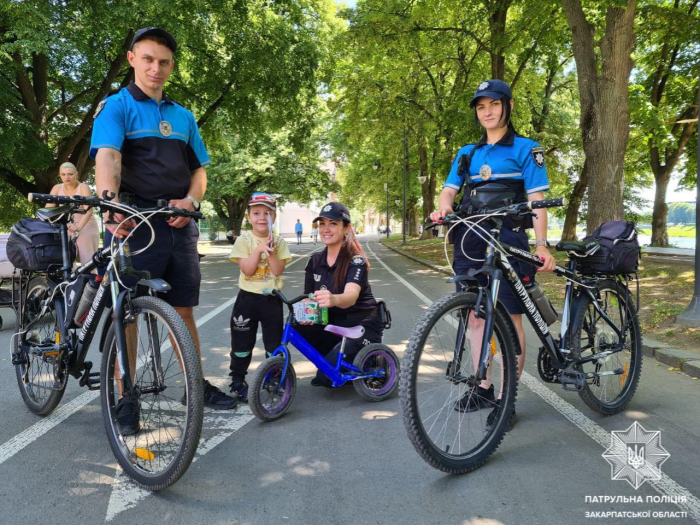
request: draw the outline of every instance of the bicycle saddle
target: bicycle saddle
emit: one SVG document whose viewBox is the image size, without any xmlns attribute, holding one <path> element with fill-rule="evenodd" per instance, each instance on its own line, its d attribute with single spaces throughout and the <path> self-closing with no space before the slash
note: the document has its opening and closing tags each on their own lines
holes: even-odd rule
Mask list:
<svg viewBox="0 0 700 525">
<path fill-rule="evenodd" d="M 67 222 L 70 216 L 67 212 L 71 209 L 71 205 L 66 204 L 58 207 L 48 208 L 42 208 L 36 211 L 36 216 L 41 220 L 45 222 L 53 223 L 58 222 Z M 61 220 L 60 216 L 65 214 L 65 217 Z"/>
<path fill-rule="evenodd" d="M 352 327 L 342 327 L 334 325 L 326 325 L 325 330 L 330 332 L 341 337 L 349 339 L 356 339 L 362 337 L 364 334 L 365 330 L 363 326 L 359 325 Z"/>
<path fill-rule="evenodd" d="M 596 241 L 561 241 L 556 246 L 556 251 L 562 251 L 573 252 L 577 255 L 586 256 L 593 254 L 598 250 L 600 244 Z"/>
</svg>

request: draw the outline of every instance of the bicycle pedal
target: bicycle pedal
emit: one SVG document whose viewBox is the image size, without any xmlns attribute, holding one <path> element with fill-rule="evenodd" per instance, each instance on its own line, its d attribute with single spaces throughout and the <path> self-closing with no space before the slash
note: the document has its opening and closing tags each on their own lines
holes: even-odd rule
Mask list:
<svg viewBox="0 0 700 525">
<path fill-rule="evenodd" d="M 27 365 L 28 363 L 28 359 L 27 359 L 25 354 L 21 353 L 15 354 L 13 352 L 11 363 L 12 361 L 12 365 L 16 366 L 23 365 Z"/>
<path fill-rule="evenodd" d="M 580 392 L 586 385 L 586 380 L 585 375 L 581 372 L 570 370 L 564 370 L 558 375 L 558 379 L 561 384 L 563 389 L 567 391 L 573 391 Z"/>
</svg>

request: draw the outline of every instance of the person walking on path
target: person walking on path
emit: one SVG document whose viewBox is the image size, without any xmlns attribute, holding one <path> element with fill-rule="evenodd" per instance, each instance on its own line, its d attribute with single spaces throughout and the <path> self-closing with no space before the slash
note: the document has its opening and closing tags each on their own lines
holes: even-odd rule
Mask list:
<svg viewBox="0 0 700 525">
<path fill-rule="evenodd" d="M 133 204 L 140 207 L 155 207 L 159 199 L 166 199 L 170 206 L 197 211 L 206 190 L 207 176 L 205 168 L 210 162 L 193 114 L 166 96 L 163 89 L 174 69 L 177 45 L 173 37 L 163 29 L 151 27 L 137 30 L 126 57 L 134 72 L 134 80 L 127 87 L 112 93 L 102 100 L 95 111 L 90 156 L 95 159 L 98 196 L 106 191 L 115 195 L 117 203 L 128 193 Z M 201 277 L 197 247 L 199 232 L 193 220 L 184 216 L 161 221 L 154 220 L 150 223 L 155 232 L 154 244 L 147 250 L 131 257 L 134 268 L 149 271 L 152 278 L 164 278 L 171 286 L 171 291 L 160 296 L 175 308 L 190 331 L 201 359 L 200 344 L 193 311 L 199 300 Z M 127 435 L 139 433 L 139 406 L 131 399 L 121 398 L 117 407 L 117 417 L 121 432 Z M 214 409 L 233 409 L 238 400 L 225 394 L 205 380 L 204 385 L 204 405 Z M 105 245 L 110 245 L 113 236 L 124 238 L 135 225 L 132 220 L 120 225 L 106 225 Z M 132 253 L 144 247 L 151 241 L 151 230 L 139 227 L 129 239 Z M 114 219 L 118 224 L 125 220 L 124 214 L 114 213 Z"/>
<path fill-rule="evenodd" d="M 298 245 L 302 244 L 302 240 L 303 226 L 299 218 L 297 221 L 295 225 L 295 231 L 297 238 L 297 243 Z"/>
</svg>

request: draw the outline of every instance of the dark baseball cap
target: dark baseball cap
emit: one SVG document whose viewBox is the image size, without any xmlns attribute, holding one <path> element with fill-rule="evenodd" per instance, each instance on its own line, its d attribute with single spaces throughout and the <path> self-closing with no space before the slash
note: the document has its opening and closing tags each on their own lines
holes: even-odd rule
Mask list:
<svg viewBox="0 0 700 525">
<path fill-rule="evenodd" d="M 470 107 L 474 107 L 479 97 L 487 97 L 493 99 L 501 99 L 505 97 L 509 100 L 512 99 L 512 95 L 510 87 L 504 81 L 497 79 L 491 79 L 480 83 L 470 103 Z"/>
<path fill-rule="evenodd" d="M 137 30 L 131 43 L 130 50 L 133 50 L 134 45 L 141 40 L 149 36 L 154 36 L 163 38 L 167 43 L 167 47 L 169 47 L 174 54 L 177 48 L 176 40 L 166 31 L 157 27 L 149 27 Z"/>
<path fill-rule="evenodd" d="M 337 202 L 331 202 L 324 206 L 319 213 L 319 215 L 311 222 L 315 222 L 322 218 L 324 218 L 335 221 L 342 221 L 347 223 L 351 222 L 350 214 L 347 208 L 343 205 Z"/>
</svg>

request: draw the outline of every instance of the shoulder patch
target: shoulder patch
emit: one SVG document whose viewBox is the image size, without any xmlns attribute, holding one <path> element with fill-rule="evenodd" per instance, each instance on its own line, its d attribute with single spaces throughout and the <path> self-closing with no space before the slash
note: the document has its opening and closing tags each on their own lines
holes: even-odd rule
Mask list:
<svg viewBox="0 0 700 525">
<path fill-rule="evenodd" d="M 98 105 L 93 116 L 94 119 L 97 118 L 100 113 L 104 107 L 107 101 L 106 99 L 103 99 Z"/>
<path fill-rule="evenodd" d="M 358 265 L 363 265 L 365 264 L 365 260 L 362 256 L 358 255 L 357 255 L 352 259 L 351 264 Z"/>
<path fill-rule="evenodd" d="M 543 167 L 545 162 L 544 155 L 544 149 L 541 147 L 532 147 L 531 150 L 531 155 L 535 163 L 539 168 Z"/>
</svg>

